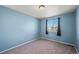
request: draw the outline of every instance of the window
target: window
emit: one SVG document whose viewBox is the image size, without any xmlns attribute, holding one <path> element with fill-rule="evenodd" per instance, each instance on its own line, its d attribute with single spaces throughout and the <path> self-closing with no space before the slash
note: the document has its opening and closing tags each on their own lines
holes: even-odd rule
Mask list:
<svg viewBox="0 0 79 59">
<path fill-rule="evenodd" d="M 56 19 L 54 20 L 48 20 L 48 24 L 47 26 L 48 28 L 47 27 L 48 32 L 57 32 L 58 24 L 58 20 Z"/>
</svg>

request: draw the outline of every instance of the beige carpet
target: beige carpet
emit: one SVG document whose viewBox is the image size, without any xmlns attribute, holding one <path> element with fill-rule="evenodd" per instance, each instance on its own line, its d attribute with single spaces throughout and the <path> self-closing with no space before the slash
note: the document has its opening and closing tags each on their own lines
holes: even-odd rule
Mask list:
<svg viewBox="0 0 79 59">
<path fill-rule="evenodd" d="M 77 52 L 75 50 L 74 47 L 67 45 L 55 42 L 47 40 L 44 40 L 40 39 L 42 40 L 37 40 L 32 42 L 19 47 L 13 49 L 3 53 L 6 54 L 73 54 Z"/>
</svg>

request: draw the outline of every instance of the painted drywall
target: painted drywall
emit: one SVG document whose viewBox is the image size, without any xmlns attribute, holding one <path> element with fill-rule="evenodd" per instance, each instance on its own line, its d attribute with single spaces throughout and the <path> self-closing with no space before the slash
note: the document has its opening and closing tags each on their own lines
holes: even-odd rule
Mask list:
<svg viewBox="0 0 79 59">
<path fill-rule="evenodd" d="M 79 54 L 79 5 L 76 10 L 76 40 L 77 38 L 76 43 L 76 48 L 78 51 Z"/>
<path fill-rule="evenodd" d="M 71 13 L 61 15 L 53 17 L 47 18 L 49 20 L 54 20 L 58 18 L 60 16 L 61 18 L 60 23 L 61 21 L 61 36 L 57 36 L 57 33 L 53 33 L 52 31 L 52 33 L 50 32 L 47 34 L 45 34 L 45 28 L 46 30 L 45 25 L 46 27 L 45 22 L 46 20 L 45 19 L 41 20 L 41 33 L 40 34 L 42 38 L 47 38 L 51 40 L 55 40 L 64 42 L 72 44 L 76 44 L 74 42 L 76 39 L 76 25 L 75 21 L 76 23 L 75 18 L 75 12 Z"/>
<path fill-rule="evenodd" d="M 0 51 L 2 51 L 17 45 L 22 43 L 33 39 L 37 39 L 39 36 L 39 27 L 38 29 L 39 25 L 39 20 L 36 19 L 27 15 L 23 14 L 18 12 L 2 6 L 0 6 Z"/>
<path fill-rule="evenodd" d="M 6 8 L 2 6 L 0 6 L 0 51 L 2 51 L 12 47 L 20 44 L 24 42 L 26 42 L 33 39 L 38 39 L 39 37 L 39 36 L 44 38 L 48 38 L 52 40 L 62 41 L 65 42 L 73 44 L 75 44 L 74 42 L 76 38 L 75 35 L 76 35 L 75 22 L 75 15 L 74 11 L 73 13 L 63 14 L 65 15 L 60 15 L 61 19 L 61 35 L 60 37 L 55 34 L 57 33 L 49 33 L 47 36 L 45 33 L 45 19 L 41 20 L 37 20 L 37 19 L 24 14 L 18 12 L 10 9 L 8 8 Z M 51 20 L 56 19 L 59 17 L 57 16 L 53 17 L 48 18 L 48 20 L 49 20 L 53 19 Z"/>
</svg>

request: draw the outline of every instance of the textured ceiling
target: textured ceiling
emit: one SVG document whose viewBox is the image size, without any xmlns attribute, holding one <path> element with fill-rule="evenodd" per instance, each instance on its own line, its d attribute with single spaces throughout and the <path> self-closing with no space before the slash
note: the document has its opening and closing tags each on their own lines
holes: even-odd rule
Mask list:
<svg viewBox="0 0 79 59">
<path fill-rule="evenodd" d="M 45 8 L 39 9 L 39 5 L 4 5 L 7 7 L 15 10 L 26 14 L 37 18 L 44 18 L 54 16 L 63 14 L 71 12 L 73 12 L 76 8 L 78 6 L 74 5 L 45 5 Z"/>
</svg>

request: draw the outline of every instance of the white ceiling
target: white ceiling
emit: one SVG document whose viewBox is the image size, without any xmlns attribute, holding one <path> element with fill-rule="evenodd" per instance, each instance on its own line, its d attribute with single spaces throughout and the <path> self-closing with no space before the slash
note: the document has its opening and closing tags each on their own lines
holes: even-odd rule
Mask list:
<svg viewBox="0 0 79 59">
<path fill-rule="evenodd" d="M 6 5 L 6 7 L 10 8 L 15 10 L 26 14 L 37 18 L 42 18 L 54 16 L 59 15 L 66 13 L 73 12 L 76 8 L 78 6 L 74 5 L 45 5 L 46 7 L 42 9 L 39 9 L 39 5 Z"/>
</svg>

